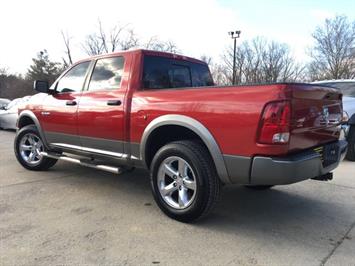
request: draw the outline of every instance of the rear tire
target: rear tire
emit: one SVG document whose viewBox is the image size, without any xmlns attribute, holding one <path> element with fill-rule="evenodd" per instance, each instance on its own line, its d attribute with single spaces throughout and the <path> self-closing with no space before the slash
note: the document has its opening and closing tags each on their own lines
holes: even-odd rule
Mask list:
<svg viewBox="0 0 355 266">
<path fill-rule="evenodd" d="M 352 125 L 350 128 L 349 133 L 347 138 L 348 144 L 348 150 L 346 155 L 346 159 L 350 161 L 355 161 L 355 125 Z"/>
<path fill-rule="evenodd" d="M 38 171 L 46 170 L 55 165 L 58 160 L 46 157 L 44 157 L 39 153 L 46 150 L 43 142 L 37 129 L 34 125 L 29 125 L 20 129 L 17 133 L 15 138 L 14 147 L 16 157 L 19 163 L 25 168 L 29 170 Z"/>
<path fill-rule="evenodd" d="M 194 141 L 176 141 L 163 146 L 155 155 L 151 164 L 151 186 L 154 198 L 160 209 L 168 216 L 182 222 L 191 222 L 208 214 L 218 200 L 220 191 L 220 181 L 213 162 L 207 149 L 199 143 Z"/>
</svg>

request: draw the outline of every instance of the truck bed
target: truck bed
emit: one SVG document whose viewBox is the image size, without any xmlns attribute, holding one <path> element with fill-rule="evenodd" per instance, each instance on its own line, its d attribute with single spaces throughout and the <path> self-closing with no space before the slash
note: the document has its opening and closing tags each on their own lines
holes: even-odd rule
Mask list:
<svg viewBox="0 0 355 266">
<path fill-rule="evenodd" d="M 175 114 L 187 115 L 199 121 L 207 127 L 215 138 L 224 154 L 231 154 L 243 156 L 250 156 L 267 154 L 275 156 L 289 154 L 301 150 L 314 147 L 337 140 L 339 136 L 339 125 L 342 113 L 341 94 L 332 88 L 299 83 L 279 83 L 275 84 L 261 84 L 257 85 L 187 88 L 141 91 L 135 92 L 132 100 L 131 121 L 131 140 L 138 143 L 145 127 L 141 122 L 141 114 L 146 113 L 148 122 L 161 115 L 174 113 Z M 260 117 L 267 102 L 289 100 L 292 104 L 292 127 L 289 145 L 273 145 L 261 144 L 257 142 L 257 135 Z M 327 108 L 329 113 L 328 123 L 323 123 L 323 108 Z"/>
</svg>

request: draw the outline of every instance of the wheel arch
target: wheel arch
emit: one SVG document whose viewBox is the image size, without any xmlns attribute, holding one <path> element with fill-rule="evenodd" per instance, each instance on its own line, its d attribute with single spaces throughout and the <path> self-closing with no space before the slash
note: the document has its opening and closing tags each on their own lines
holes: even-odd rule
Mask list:
<svg viewBox="0 0 355 266">
<path fill-rule="evenodd" d="M 189 131 L 193 134 L 197 136 L 201 140 L 208 150 L 211 156 L 216 168 L 218 175 L 223 183 L 227 184 L 231 182 L 229 178 L 227 170 L 224 162 L 223 155 L 216 141 L 212 135 L 206 127 L 201 123 L 195 119 L 184 115 L 163 115 L 151 121 L 145 129 L 141 139 L 140 146 L 140 159 L 143 163 L 146 168 L 149 168 L 149 159 L 147 156 L 149 145 L 154 137 L 157 130 L 167 127 L 172 126 L 184 128 Z"/>
<path fill-rule="evenodd" d="M 47 142 L 43 131 L 39 121 L 35 114 L 31 111 L 27 110 L 25 110 L 20 113 L 17 121 L 17 125 L 18 129 L 20 129 L 28 125 L 32 125 L 36 126 L 36 127 L 45 146 L 47 148 L 49 147 Z"/>
</svg>

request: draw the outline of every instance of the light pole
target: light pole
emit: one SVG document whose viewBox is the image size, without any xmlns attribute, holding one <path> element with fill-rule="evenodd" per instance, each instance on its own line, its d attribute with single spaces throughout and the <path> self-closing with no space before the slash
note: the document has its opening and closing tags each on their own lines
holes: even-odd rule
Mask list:
<svg viewBox="0 0 355 266">
<path fill-rule="evenodd" d="M 234 86 L 236 83 L 236 72 L 235 74 L 236 70 L 235 68 L 236 60 L 236 39 L 240 37 L 241 31 L 239 30 L 235 31 L 232 31 L 228 32 L 228 33 L 234 41 L 234 45 L 233 60 L 233 80 L 232 82 Z"/>
</svg>

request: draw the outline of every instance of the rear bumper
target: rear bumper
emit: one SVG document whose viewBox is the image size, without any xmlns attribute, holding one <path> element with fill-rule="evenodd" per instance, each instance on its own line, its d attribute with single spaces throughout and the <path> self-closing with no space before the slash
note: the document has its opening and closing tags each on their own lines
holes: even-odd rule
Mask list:
<svg viewBox="0 0 355 266">
<path fill-rule="evenodd" d="M 343 140 L 338 141 L 338 142 L 330 144 L 324 146 L 324 149 L 331 146 L 333 154 L 333 159 L 330 164 L 325 165 L 322 161 L 322 155 L 313 150 L 310 150 L 284 157 L 271 157 L 257 156 L 250 159 L 248 178 L 240 176 L 241 172 L 235 172 L 237 169 L 236 165 L 241 165 L 240 158 L 236 157 L 238 161 L 232 162 L 230 157 L 228 158 L 227 169 L 231 179 L 232 183 L 237 183 L 257 185 L 279 185 L 295 183 L 300 181 L 305 180 L 323 175 L 335 169 L 344 158 L 347 150 L 347 142 Z"/>
</svg>

